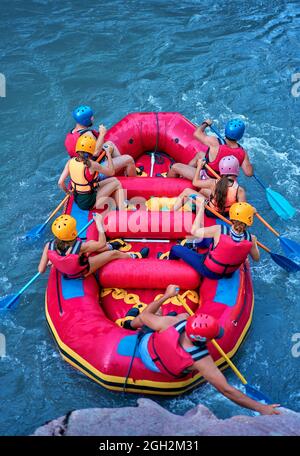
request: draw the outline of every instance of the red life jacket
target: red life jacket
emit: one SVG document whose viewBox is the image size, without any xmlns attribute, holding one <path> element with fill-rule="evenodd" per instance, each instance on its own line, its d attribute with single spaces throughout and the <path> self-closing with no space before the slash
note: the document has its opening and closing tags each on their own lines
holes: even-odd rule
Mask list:
<svg viewBox="0 0 300 456">
<path fill-rule="evenodd" d="M 173 378 L 181 378 L 187 374 L 186 369 L 192 366 L 196 361 L 209 354 L 205 342 L 200 343 L 199 346 L 194 346 L 190 352 L 187 352 L 181 345 L 179 340 L 182 333 L 184 332 L 186 324 L 186 319 L 172 326 L 161 332 L 154 332 L 150 337 L 148 343 L 148 351 L 152 360 L 160 371 L 161 372 Z"/>
<path fill-rule="evenodd" d="M 251 235 L 246 231 L 244 234 L 244 239 L 240 241 L 233 240 L 230 232 L 230 228 L 222 225 L 221 228 L 221 233 L 219 242 L 215 248 L 212 243 L 204 261 L 204 265 L 212 272 L 223 275 L 231 274 L 238 269 L 245 261 L 252 247 Z"/>
<path fill-rule="evenodd" d="M 207 163 L 215 172 L 219 173 L 219 164 L 222 158 L 226 156 L 232 155 L 237 158 L 238 162 L 239 160 L 239 165 L 241 166 L 245 158 L 245 151 L 239 144 L 239 148 L 233 148 L 229 146 L 226 144 L 220 144 L 216 158 L 212 161 L 210 163 L 209 158 L 209 148 L 205 156 Z M 210 170 L 206 170 L 207 174 L 211 177 L 215 177 L 208 171 Z"/>
<path fill-rule="evenodd" d="M 88 272 L 89 268 L 89 265 L 87 257 L 79 255 L 80 250 L 82 242 L 81 240 L 77 240 L 73 246 L 69 254 L 65 255 L 58 253 L 55 247 L 55 242 L 54 240 L 49 243 L 48 252 L 48 258 L 58 271 L 62 273 L 66 277 L 72 279 L 83 277 L 84 274 Z"/>
<path fill-rule="evenodd" d="M 82 130 L 74 131 L 74 133 L 72 129 L 66 136 L 65 141 L 65 147 L 70 157 L 76 157 L 77 155 L 75 151 L 77 141 L 80 136 L 85 133 L 89 131 L 91 131 L 97 140 L 99 134 L 100 133 L 95 130 L 88 129 L 84 129 Z"/>
</svg>

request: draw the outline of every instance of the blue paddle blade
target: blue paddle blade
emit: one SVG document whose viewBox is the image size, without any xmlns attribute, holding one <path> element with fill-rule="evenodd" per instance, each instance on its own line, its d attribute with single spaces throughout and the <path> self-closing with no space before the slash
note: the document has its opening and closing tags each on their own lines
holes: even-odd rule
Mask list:
<svg viewBox="0 0 300 456">
<path fill-rule="evenodd" d="M 15 306 L 18 300 L 18 296 L 16 295 L 7 295 L 7 296 L 0 298 L 0 310 L 2 310 L 9 309 Z"/>
<path fill-rule="evenodd" d="M 26 239 L 31 239 L 35 238 L 39 236 L 43 230 L 45 226 L 45 224 L 41 224 L 36 226 L 28 232 L 25 236 Z"/>
<path fill-rule="evenodd" d="M 296 272 L 300 271 L 300 265 L 299 265 L 290 259 L 285 257 L 281 255 L 275 254 L 271 252 L 270 253 L 270 254 L 275 263 L 277 264 L 288 272 Z"/>
<path fill-rule="evenodd" d="M 296 211 L 296 210 L 282 195 L 275 191 L 267 187 L 266 192 L 266 196 L 269 203 L 272 208 L 282 219 L 287 220 L 291 218 L 295 215 Z"/>
<path fill-rule="evenodd" d="M 291 258 L 300 257 L 300 245 L 294 241 L 280 236 L 279 238 L 281 246 L 284 252 L 287 256 Z"/>
<path fill-rule="evenodd" d="M 247 383 L 245 386 L 246 394 L 252 399 L 257 401 L 262 402 L 266 404 L 271 404 L 273 403 L 270 398 L 255 388 L 251 385 Z"/>
</svg>

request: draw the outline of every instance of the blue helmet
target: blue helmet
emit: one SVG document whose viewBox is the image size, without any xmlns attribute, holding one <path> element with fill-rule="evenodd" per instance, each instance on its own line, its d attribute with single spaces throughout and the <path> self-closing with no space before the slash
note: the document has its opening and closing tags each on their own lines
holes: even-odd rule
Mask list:
<svg viewBox="0 0 300 456">
<path fill-rule="evenodd" d="M 239 119 L 230 119 L 232 120 L 228 121 L 225 127 L 225 135 L 228 139 L 236 141 L 240 140 L 243 136 L 245 129 L 245 125 L 243 121 Z"/>
<path fill-rule="evenodd" d="M 92 116 L 93 118 L 93 113 L 92 109 L 88 106 L 78 106 L 73 112 L 73 117 L 77 123 L 87 127 L 90 127 L 93 123 Z"/>
</svg>

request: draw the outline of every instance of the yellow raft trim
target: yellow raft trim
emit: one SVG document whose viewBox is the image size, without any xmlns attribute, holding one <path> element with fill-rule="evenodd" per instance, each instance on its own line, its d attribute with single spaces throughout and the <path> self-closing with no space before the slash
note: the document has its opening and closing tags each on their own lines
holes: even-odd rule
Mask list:
<svg viewBox="0 0 300 456">
<path fill-rule="evenodd" d="M 94 381 L 107 389 L 114 391 L 124 391 L 124 377 L 120 377 L 107 375 L 96 369 L 65 344 L 60 338 L 50 317 L 47 306 L 47 291 L 45 294 L 45 308 L 46 318 L 54 338 L 57 344 L 63 359 L 78 370 L 83 373 Z M 177 382 L 162 382 L 146 380 L 134 380 L 130 378 L 127 381 L 127 392 L 133 392 L 146 394 L 167 395 L 173 396 L 185 393 L 206 380 L 199 374 L 186 380 Z M 252 321 L 254 306 L 254 293 L 253 295 L 251 310 L 249 318 L 244 328 L 242 333 L 233 349 L 227 355 L 230 359 L 234 356 L 242 343 L 248 331 Z M 219 368 L 222 370 L 229 367 L 222 356 L 214 362 L 217 366 L 224 365 Z M 112 382 L 119 383 L 120 386 L 107 385 L 105 382 Z M 72 358 L 80 364 L 79 365 L 70 358 Z M 140 387 L 135 390 L 134 385 Z M 180 389 L 180 391 L 171 391 L 175 389 Z M 143 386 L 148 388 L 144 391 Z M 129 390 L 128 385 L 132 385 Z M 103 379 L 102 383 L 99 378 Z M 168 391 L 168 388 L 173 389 Z"/>
</svg>

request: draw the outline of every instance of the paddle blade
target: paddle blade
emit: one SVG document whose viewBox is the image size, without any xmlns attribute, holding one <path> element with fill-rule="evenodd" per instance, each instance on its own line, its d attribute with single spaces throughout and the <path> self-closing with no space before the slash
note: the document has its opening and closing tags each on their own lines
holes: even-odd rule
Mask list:
<svg viewBox="0 0 300 456">
<path fill-rule="evenodd" d="M 300 257 L 300 245 L 294 241 L 280 236 L 279 238 L 281 246 L 284 252 L 287 256 L 292 258 L 299 257 Z"/>
<path fill-rule="evenodd" d="M 7 296 L 0 298 L 0 310 L 10 309 L 11 308 L 16 305 L 16 304 L 18 300 L 18 296 L 16 295 L 7 295 Z"/>
<path fill-rule="evenodd" d="M 45 227 L 45 224 L 41 224 L 36 226 L 28 232 L 25 236 L 26 239 L 31 239 L 39 237 L 41 233 Z"/>
<path fill-rule="evenodd" d="M 275 263 L 277 264 L 288 272 L 296 272 L 300 271 L 300 265 L 299 265 L 290 259 L 285 257 L 281 255 L 275 254 L 271 252 L 270 253 L 270 254 Z"/>
<path fill-rule="evenodd" d="M 287 220 L 291 218 L 295 215 L 296 211 L 296 210 L 282 195 L 275 191 L 267 187 L 266 192 L 266 196 L 269 203 L 272 208 L 282 219 Z"/>
<path fill-rule="evenodd" d="M 274 403 L 270 400 L 270 398 L 252 386 L 247 383 L 245 386 L 246 394 L 252 399 L 257 401 L 262 402 L 266 404 L 270 404 Z"/>
</svg>

